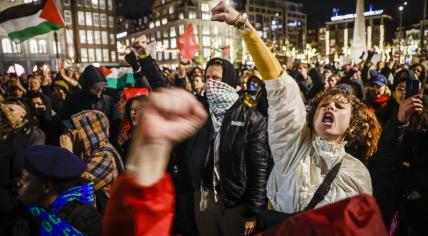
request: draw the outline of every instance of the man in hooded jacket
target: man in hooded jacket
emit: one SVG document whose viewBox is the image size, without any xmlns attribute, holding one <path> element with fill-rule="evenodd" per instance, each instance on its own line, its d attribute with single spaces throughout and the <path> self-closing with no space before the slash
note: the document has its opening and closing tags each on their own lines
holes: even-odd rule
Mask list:
<svg viewBox="0 0 428 236">
<path fill-rule="evenodd" d="M 67 97 L 63 106 L 63 111 L 64 119 L 69 119 L 72 115 L 85 110 L 97 110 L 103 112 L 107 117 L 111 125 L 111 140 L 116 140 L 116 138 L 122 117 L 118 107 L 111 96 L 104 94 L 103 93 L 107 84 L 105 77 L 100 70 L 92 65 L 88 65 L 84 70 L 79 81 L 82 88 L 81 90 Z"/>
<path fill-rule="evenodd" d="M 210 118 L 199 131 L 196 135 L 188 140 L 186 151 L 186 164 L 195 193 L 194 198 L 194 207 L 196 222 L 200 235 L 218 235 L 221 231 L 221 235 L 247 235 L 254 231 L 256 223 L 256 213 L 258 208 L 265 207 L 267 202 L 266 191 L 266 186 L 268 175 L 269 151 L 267 139 L 267 125 L 266 120 L 261 114 L 245 105 L 240 99 L 235 89 L 238 83 L 238 73 L 229 61 L 219 58 L 213 58 L 207 63 L 205 96 L 199 98 L 209 112 Z"/>
</svg>

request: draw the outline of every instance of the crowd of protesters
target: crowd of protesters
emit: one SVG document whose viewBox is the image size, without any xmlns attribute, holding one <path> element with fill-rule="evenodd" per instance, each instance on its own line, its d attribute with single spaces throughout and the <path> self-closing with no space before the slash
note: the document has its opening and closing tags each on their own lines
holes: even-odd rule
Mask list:
<svg viewBox="0 0 428 236">
<path fill-rule="evenodd" d="M 373 195 L 381 212 L 380 231 L 394 235 L 423 235 L 428 221 L 428 164 L 426 146 L 428 142 L 428 95 L 427 70 L 423 64 L 401 64 L 395 55 L 386 62 L 372 63 L 373 51 L 368 51 L 362 62 L 343 65 L 296 62 L 292 67 L 281 65 L 268 49 L 246 18 L 222 1 L 212 11 L 214 20 L 225 22 L 242 30 L 242 37 L 255 63 L 254 67 L 235 68 L 226 58 L 211 58 L 204 67 L 183 59 L 176 69 L 161 68 L 148 52 L 146 36 L 140 37 L 133 42 L 130 53 L 125 57 L 134 72 L 135 83 L 121 89 L 109 89 L 103 71 L 89 64 L 81 73 L 60 65 L 57 73 L 41 69 L 30 74 L 7 74 L 0 77 L 0 235 L 247 235 L 268 230 L 286 219 L 362 194 Z"/>
</svg>

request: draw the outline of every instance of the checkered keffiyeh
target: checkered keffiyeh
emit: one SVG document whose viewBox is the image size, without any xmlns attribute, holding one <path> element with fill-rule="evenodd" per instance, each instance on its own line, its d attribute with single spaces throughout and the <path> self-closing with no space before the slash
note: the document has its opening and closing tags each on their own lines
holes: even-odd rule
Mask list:
<svg viewBox="0 0 428 236">
<path fill-rule="evenodd" d="M 210 79 L 206 82 L 206 93 L 210 111 L 221 124 L 221 122 L 226 111 L 239 99 L 239 95 L 236 93 L 235 89 L 226 83 Z"/>
<path fill-rule="evenodd" d="M 123 164 L 120 156 L 108 140 L 109 132 L 109 123 L 107 117 L 101 111 L 94 111 L 84 111 L 72 116 L 71 120 L 78 133 L 79 138 L 83 144 L 83 159 L 87 164 L 88 168 L 88 172 L 94 176 L 95 190 L 102 189 L 108 189 L 108 187 L 118 175 L 121 169 L 123 169 Z M 106 192 L 108 195 L 108 190 Z"/>
</svg>

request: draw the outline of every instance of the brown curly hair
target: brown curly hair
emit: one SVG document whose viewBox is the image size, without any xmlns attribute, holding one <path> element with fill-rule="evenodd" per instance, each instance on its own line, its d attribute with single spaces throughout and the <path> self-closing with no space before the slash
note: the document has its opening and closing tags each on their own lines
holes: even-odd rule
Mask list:
<svg viewBox="0 0 428 236">
<path fill-rule="evenodd" d="M 371 111 L 367 109 L 366 110 L 365 112 L 367 117 L 368 130 L 366 136 L 365 134 L 365 139 L 367 147 L 366 160 L 373 156 L 376 153 L 378 145 L 378 142 L 380 138 L 382 132 L 382 128 L 375 114 Z"/>
<path fill-rule="evenodd" d="M 320 93 L 313 99 L 307 115 L 307 121 L 310 129 L 314 131 L 313 123 L 315 114 L 319 104 L 323 100 L 328 99 L 338 95 L 347 100 L 351 104 L 352 110 L 352 114 L 349 126 L 345 134 L 344 140 L 350 143 L 354 142 L 356 140 L 364 134 L 363 124 L 367 122 L 367 117 L 365 113 L 366 106 L 355 96 L 350 92 L 345 89 L 341 88 L 330 88 L 325 90 Z"/>
</svg>

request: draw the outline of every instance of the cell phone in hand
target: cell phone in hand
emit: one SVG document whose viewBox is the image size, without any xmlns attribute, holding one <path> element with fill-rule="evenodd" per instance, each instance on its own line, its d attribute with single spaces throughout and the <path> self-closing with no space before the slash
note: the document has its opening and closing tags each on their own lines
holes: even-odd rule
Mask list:
<svg viewBox="0 0 428 236">
<path fill-rule="evenodd" d="M 416 95 L 419 94 L 420 89 L 421 85 L 419 80 L 408 80 L 406 84 L 406 98 L 408 98 Z"/>
</svg>

